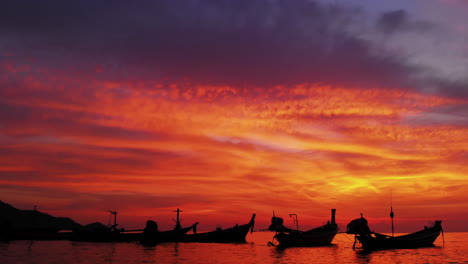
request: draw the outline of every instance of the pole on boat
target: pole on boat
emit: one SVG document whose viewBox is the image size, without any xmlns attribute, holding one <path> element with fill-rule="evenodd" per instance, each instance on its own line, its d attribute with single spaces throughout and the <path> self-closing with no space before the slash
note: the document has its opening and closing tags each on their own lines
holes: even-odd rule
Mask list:
<svg viewBox="0 0 468 264">
<path fill-rule="evenodd" d="M 336 224 L 335 216 L 336 212 L 336 209 L 331 209 L 331 224 Z"/>
<path fill-rule="evenodd" d="M 179 212 L 184 212 L 178 208 L 177 209 L 176 211 L 172 211 L 177 213 L 176 216 L 176 225 L 175 229 L 180 229 L 181 227 L 179 214 L 181 213 Z"/>
<path fill-rule="evenodd" d="M 394 223 L 393 218 L 394 220 L 394 215 L 393 210 L 391 205 L 391 210 L 390 214 L 391 220 L 392 236 L 394 236 Z"/>
<path fill-rule="evenodd" d="M 117 213 L 118 215 L 117 211 L 113 211 L 109 210 L 110 213 L 112 213 L 110 214 L 114 216 L 114 220 L 113 223 L 114 221 L 113 228 L 115 229 L 117 225 L 116 219 Z"/>
<path fill-rule="evenodd" d="M 297 214 L 289 214 L 290 217 L 293 218 L 293 219 L 296 224 L 296 229 L 299 230 L 298 223 L 298 218 Z"/>
<path fill-rule="evenodd" d="M 391 222 L 392 234 L 392 238 L 394 235 L 394 214 L 392 206 L 393 204 L 393 191 L 391 188 L 390 192 L 391 190 L 391 210 L 390 214 Z"/>
</svg>

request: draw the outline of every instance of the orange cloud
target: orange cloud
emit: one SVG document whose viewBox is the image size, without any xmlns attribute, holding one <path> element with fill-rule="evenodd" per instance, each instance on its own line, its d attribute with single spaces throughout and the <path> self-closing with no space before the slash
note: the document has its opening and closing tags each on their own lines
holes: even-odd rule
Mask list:
<svg viewBox="0 0 468 264">
<path fill-rule="evenodd" d="M 466 101 L 408 92 L 399 89 L 387 90 L 375 88 L 352 89 L 311 84 L 283 87 L 260 88 L 252 90 L 227 86 L 219 87 L 183 84 L 131 83 L 74 80 L 59 76 L 40 77 L 32 75 L 21 80 L 20 88 L 7 88 L 1 102 L 12 115 L 1 115 L 6 125 L 0 127 L 1 156 L 0 187 L 6 201 L 25 203 L 31 201 L 56 205 L 56 212 L 64 212 L 80 221 L 88 220 L 104 208 L 96 205 L 101 203 L 114 209 L 131 211 L 136 220 L 128 218 L 121 225 L 139 226 L 150 210 L 170 217 L 169 207 L 185 207 L 188 215 L 192 213 L 200 218 L 195 220 L 212 223 L 214 218 L 225 223 L 238 218 L 240 211 L 246 220 L 251 212 L 258 212 L 267 221 L 271 211 L 302 213 L 312 226 L 324 217 L 312 218 L 332 207 L 338 208 L 342 221 L 356 217 L 361 212 L 377 219 L 387 214 L 390 192 L 394 193 L 394 207 L 400 208 L 399 217 L 459 218 L 457 208 L 466 207 L 465 180 L 466 171 L 467 127 L 430 121 L 430 112 L 439 107 L 465 105 Z M 424 124 L 407 122 L 409 117 L 429 117 Z M 88 208 L 65 209 L 82 201 Z M 458 221 L 447 229 L 461 229 Z M 19 78 L 15 69 L 8 72 Z"/>
</svg>

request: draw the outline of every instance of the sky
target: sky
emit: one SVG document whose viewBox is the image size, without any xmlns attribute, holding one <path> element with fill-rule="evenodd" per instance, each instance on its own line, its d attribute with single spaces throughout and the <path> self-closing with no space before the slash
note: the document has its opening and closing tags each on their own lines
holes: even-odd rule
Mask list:
<svg viewBox="0 0 468 264">
<path fill-rule="evenodd" d="M 468 1 L 462 0 L 215 0 L 168 0 L 110 1 L 15 0 L 5 2 L 0 10 L 0 200 L 22 209 L 37 209 L 55 216 L 67 216 L 82 224 L 109 221 L 108 210 L 117 210 L 120 226 L 128 228 L 142 228 L 146 220 L 155 219 L 163 230 L 172 228 L 175 208 L 182 208 L 183 226 L 200 221 L 200 229 L 209 230 L 248 222 L 252 213 L 257 213 L 256 229 L 267 228 L 273 211 L 284 218 L 286 225 L 294 226 L 289 214 L 298 214 L 300 229 L 318 226 L 330 219 L 330 208 L 337 208 L 337 222 L 344 225 L 363 213 L 374 231 L 390 233 L 390 206 L 395 212 L 395 232 L 413 232 L 432 221 L 442 219 L 445 231 L 468 231 L 468 23 Z"/>
</svg>

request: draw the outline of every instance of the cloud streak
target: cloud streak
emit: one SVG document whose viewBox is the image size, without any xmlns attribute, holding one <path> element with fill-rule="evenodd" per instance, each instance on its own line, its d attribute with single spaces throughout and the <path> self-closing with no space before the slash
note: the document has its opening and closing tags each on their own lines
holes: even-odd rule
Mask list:
<svg viewBox="0 0 468 264">
<path fill-rule="evenodd" d="M 413 59 L 387 45 L 379 45 L 381 38 L 409 43 L 416 37 L 439 33 L 437 26 L 420 29 L 422 21 L 404 8 L 375 14 L 376 21 L 361 8 L 309 1 L 182 1 L 142 1 L 132 5 L 122 1 L 82 1 L 70 4 L 51 0 L 40 3 L 23 0 L 8 2 L 0 12 L 0 186 L 4 198 L 25 206 L 29 203 L 49 204 L 48 210 L 70 216 L 85 224 L 108 209 L 131 212 L 135 219 L 123 218 L 123 225 L 138 227 L 148 218 L 171 219 L 173 207 L 184 207 L 206 225 L 245 220 L 238 212 L 256 213 L 267 222 L 272 210 L 289 210 L 293 204 L 314 226 L 318 210 L 326 212 L 335 206 L 346 219 L 361 211 L 374 213 L 377 219 L 390 189 L 398 190 L 408 209 L 407 217 L 434 216 L 424 196 L 413 194 L 432 192 L 437 199 L 465 201 L 462 190 L 466 169 L 466 98 L 464 82 L 431 72 L 426 64 L 414 65 Z M 455 218 L 457 212 L 442 203 L 441 208 Z"/>
<path fill-rule="evenodd" d="M 187 79 L 192 81 L 218 85 L 223 84 L 254 86 L 316 82 L 334 83 L 361 86 L 407 87 L 405 75 L 411 69 L 396 58 L 382 54 L 371 54 L 370 44 L 353 35 L 351 28 L 360 14 L 359 9 L 320 4 L 312 1 L 297 1 L 290 3 L 283 1 L 185 1 L 176 5 L 173 1 L 142 1 L 132 7 L 118 1 L 110 5 L 104 2 L 83 1 L 73 6 L 49 0 L 53 3 L 28 4 L 14 1 L 5 8 L 1 25 L 12 44 L 5 49 L 11 48 L 13 53 L 25 52 L 38 61 L 52 60 L 71 71 L 89 71 L 89 64 L 95 64 L 104 74 L 116 71 L 123 79 L 147 78 L 168 78 L 174 80 Z M 72 65 L 67 64 L 71 60 L 79 62 Z"/>
</svg>

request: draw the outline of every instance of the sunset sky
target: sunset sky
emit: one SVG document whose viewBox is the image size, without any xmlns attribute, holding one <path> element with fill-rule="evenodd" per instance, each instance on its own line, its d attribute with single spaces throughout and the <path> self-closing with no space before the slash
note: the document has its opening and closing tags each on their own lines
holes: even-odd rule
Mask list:
<svg viewBox="0 0 468 264">
<path fill-rule="evenodd" d="M 445 231 L 468 231 L 468 15 L 468 1 L 462 0 L 143 0 L 135 1 L 113 0 L 16 0 L 3 2 L 0 11 L 0 200 L 22 209 L 37 208 L 55 216 L 67 216 L 82 224 L 98 221 L 107 223 L 109 210 L 118 210 L 121 227 L 142 228 L 146 220 L 155 219 L 163 229 L 172 228 L 175 208 L 182 208 L 183 226 L 198 221 L 205 230 L 245 223 L 257 212 L 257 229 L 267 228 L 273 211 L 292 227 L 291 213 L 298 214 L 302 229 L 321 225 L 330 218 L 330 208 L 337 208 L 337 221 L 343 225 L 363 213 L 375 231 L 389 233 L 391 203 L 395 213 L 395 231 L 414 232 L 430 221 L 442 219 Z"/>
</svg>

